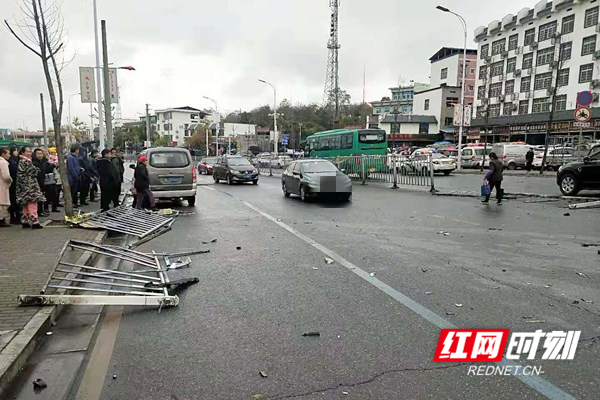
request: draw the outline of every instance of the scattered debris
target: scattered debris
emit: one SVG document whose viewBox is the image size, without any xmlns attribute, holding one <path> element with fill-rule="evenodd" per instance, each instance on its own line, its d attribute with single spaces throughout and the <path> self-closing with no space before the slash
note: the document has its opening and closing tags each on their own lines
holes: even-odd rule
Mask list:
<svg viewBox="0 0 600 400">
<path fill-rule="evenodd" d="M 46 333 L 47 336 L 52 336 L 53 334 L 53 332 L 49 331 L 47 332 Z"/>
<path fill-rule="evenodd" d="M 422 272 L 425 273 L 430 270 L 428 269 L 430 268 L 421 268 Z"/>
<path fill-rule="evenodd" d="M 491 231 L 502 231 L 503 229 L 504 228 L 491 227 L 489 228 L 487 228 Z"/>
<path fill-rule="evenodd" d="M 456 303 L 455 306 L 458 307 L 462 307 L 463 305 L 464 304 Z"/>
<path fill-rule="evenodd" d="M 544 323 L 547 321 L 543 320 L 526 320 L 527 323 Z"/>
<path fill-rule="evenodd" d="M 217 242 L 217 241 L 216 237 L 215 239 L 213 239 L 210 241 L 203 241 L 200 243 L 204 244 L 208 244 Z"/>
<path fill-rule="evenodd" d="M 574 304 L 578 304 L 581 303 L 577 300 L 575 300 L 571 303 Z"/>
<path fill-rule="evenodd" d="M 580 272 L 576 272 L 577 275 L 583 277 L 589 278 L 590 277 L 585 274 Z"/>
<path fill-rule="evenodd" d="M 550 284 L 547 285 L 544 285 L 545 288 L 549 288 L 553 286 Z"/>
<path fill-rule="evenodd" d="M 42 389 L 47 387 L 47 383 L 42 379 L 40 378 L 38 378 L 33 381 L 33 385 L 35 389 Z"/>
<path fill-rule="evenodd" d="M 261 377 L 266 378 L 268 377 L 267 373 L 265 371 L 261 370 L 260 369 L 259 373 Z"/>
<path fill-rule="evenodd" d="M 507 272 L 507 270 L 506 269 L 502 269 L 502 272 Z"/>
<path fill-rule="evenodd" d="M 112 378 L 114 380 L 118 379 L 117 378 L 117 375 L 113 375 Z"/>
<path fill-rule="evenodd" d="M 236 249 L 237 250 L 241 250 L 241 246 L 237 246 Z"/>
<path fill-rule="evenodd" d="M 595 247 L 600 246 L 600 243 L 581 243 L 581 246 L 584 247 Z"/>
<path fill-rule="evenodd" d="M 266 400 L 266 397 L 264 395 L 260 394 L 254 394 L 251 398 L 251 400 Z"/>
<path fill-rule="evenodd" d="M 319 268 L 317 267 L 312 267 L 313 270 L 319 270 Z"/>
<path fill-rule="evenodd" d="M 326 259 L 324 259 L 326 263 L 327 264 L 331 264 L 335 261 L 333 259 L 326 257 L 324 258 Z"/>
<path fill-rule="evenodd" d="M 342 391 L 342 394 L 345 395 L 349 395 L 349 392 L 345 391 Z"/>
<path fill-rule="evenodd" d="M 582 298 L 581 299 L 582 301 L 586 303 L 590 303 L 590 304 L 594 303 L 594 301 L 586 300 Z"/>
<path fill-rule="evenodd" d="M 434 293 L 430 291 L 426 291 L 425 294 L 428 295 L 430 295 Z"/>
<path fill-rule="evenodd" d="M 562 214 L 565 216 L 570 216 L 571 214 L 567 212 L 567 213 Z"/>
<path fill-rule="evenodd" d="M 447 311 L 446 314 L 447 315 L 451 316 L 456 314 L 455 313 L 454 311 Z"/>
<path fill-rule="evenodd" d="M 370 275 L 372 277 L 376 276 L 375 275 L 375 273 L 371 272 Z"/>
<path fill-rule="evenodd" d="M 600 201 L 589 201 L 591 202 L 578 203 L 568 205 L 569 209 L 574 209 L 593 208 L 600 208 Z"/>
<path fill-rule="evenodd" d="M 534 317 L 532 316 L 524 316 L 521 318 L 526 319 L 531 319 Z"/>
<path fill-rule="evenodd" d="M 320 336 L 320 332 L 316 331 L 309 331 L 311 332 L 306 332 L 301 335 L 305 337 L 312 336 Z"/>
</svg>

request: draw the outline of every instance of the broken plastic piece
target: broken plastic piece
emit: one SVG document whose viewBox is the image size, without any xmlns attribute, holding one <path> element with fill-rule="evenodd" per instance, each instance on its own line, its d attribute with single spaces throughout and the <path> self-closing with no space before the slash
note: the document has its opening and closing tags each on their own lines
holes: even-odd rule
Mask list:
<svg viewBox="0 0 600 400">
<path fill-rule="evenodd" d="M 425 294 L 428 295 L 430 295 L 434 293 L 430 291 L 426 291 Z"/>
<path fill-rule="evenodd" d="M 33 381 L 33 385 L 35 389 L 42 389 L 47 387 L 47 383 L 42 379 L 40 378 L 38 378 Z"/>
<path fill-rule="evenodd" d="M 458 307 L 462 307 L 463 305 L 464 304 L 456 303 L 455 306 Z"/>
<path fill-rule="evenodd" d="M 449 315 L 455 315 L 455 312 L 451 311 L 447 311 L 446 314 Z"/>
<path fill-rule="evenodd" d="M 304 336 L 306 337 L 309 336 L 320 336 L 320 332 L 316 331 L 309 331 L 311 332 L 306 332 L 301 335 Z"/>
<path fill-rule="evenodd" d="M 259 372 L 260 376 L 264 378 L 268 377 L 267 373 L 265 371 L 261 370 Z"/>
<path fill-rule="evenodd" d="M 241 246 L 237 246 L 236 249 L 237 250 L 241 250 Z"/>
<path fill-rule="evenodd" d="M 376 276 L 375 275 L 375 273 L 371 272 L 370 275 L 372 277 Z"/>
<path fill-rule="evenodd" d="M 327 264 L 331 264 L 335 261 L 333 259 L 326 257 L 325 256 L 325 261 Z"/>
</svg>

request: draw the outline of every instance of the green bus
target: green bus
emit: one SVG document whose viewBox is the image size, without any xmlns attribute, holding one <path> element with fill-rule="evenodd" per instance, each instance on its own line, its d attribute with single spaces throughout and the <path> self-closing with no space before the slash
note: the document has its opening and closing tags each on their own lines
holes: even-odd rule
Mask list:
<svg viewBox="0 0 600 400">
<path fill-rule="evenodd" d="M 385 156 L 387 153 L 387 143 L 386 132 L 381 129 L 338 129 L 328 131 L 318 132 L 310 136 L 306 140 L 306 148 L 305 153 L 311 158 L 321 158 L 334 159 L 340 169 L 344 169 L 348 173 L 357 173 L 362 170 L 360 163 L 354 156 L 368 155 L 371 156 L 381 156 L 380 162 L 375 158 L 369 156 L 369 164 L 367 172 L 387 172 L 387 167 L 385 164 Z"/>
</svg>

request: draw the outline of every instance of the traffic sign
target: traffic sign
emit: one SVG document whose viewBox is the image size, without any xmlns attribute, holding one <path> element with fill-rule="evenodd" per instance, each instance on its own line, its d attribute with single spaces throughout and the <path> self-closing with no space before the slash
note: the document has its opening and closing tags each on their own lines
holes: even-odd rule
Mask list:
<svg viewBox="0 0 600 400">
<path fill-rule="evenodd" d="M 282 134 L 282 139 L 281 141 L 283 145 L 287 145 L 289 142 L 289 135 L 285 134 L 283 136 Z"/>
<path fill-rule="evenodd" d="M 576 101 L 578 106 L 588 107 L 593 101 L 593 93 L 590 91 L 582 91 L 577 94 L 577 96 Z"/>
<path fill-rule="evenodd" d="M 576 122 L 585 123 L 585 122 L 589 122 L 591 118 L 591 112 L 589 108 L 585 107 L 581 107 L 577 108 L 574 114 L 574 118 Z"/>
</svg>

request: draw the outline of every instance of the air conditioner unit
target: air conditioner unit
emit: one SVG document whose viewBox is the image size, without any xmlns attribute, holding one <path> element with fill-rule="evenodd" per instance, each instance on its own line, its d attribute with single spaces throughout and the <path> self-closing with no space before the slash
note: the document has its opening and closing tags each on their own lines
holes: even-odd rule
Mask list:
<svg viewBox="0 0 600 400">
<path fill-rule="evenodd" d="M 558 67 L 558 62 L 554 60 L 549 63 L 549 69 L 552 70 Z"/>
<path fill-rule="evenodd" d="M 517 77 L 521 76 L 521 71 L 520 69 L 516 69 L 513 73 L 514 78 L 515 77 Z"/>
<path fill-rule="evenodd" d="M 533 98 L 533 92 L 525 92 L 525 99 L 528 99 Z"/>
<path fill-rule="evenodd" d="M 502 81 L 505 79 L 505 75 L 504 74 L 500 74 L 499 76 L 498 74 L 498 78 L 501 82 Z"/>
<path fill-rule="evenodd" d="M 486 63 L 490 63 L 492 61 L 492 57 L 490 56 L 486 56 L 485 58 L 484 56 L 484 60 Z"/>
<path fill-rule="evenodd" d="M 530 45 L 530 50 L 532 51 L 538 48 L 538 43 L 536 42 L 532 42 Z"/>
<path fill-rule="evenodd" d="M 595 89 L 600 87 L 600 81 L 599 79 L 595 79 L 590 82 L 590 88 Z"/>
<path fill-rule="evenodd" d="M 529 67 L 527 71 L 530 76 L 534 75 L 536 72 L 536 68 L 534 67 Z"/>
<path fill-rule="evenodd" d="M 508 53 L 509 52 L 505 51 L 501 53 L 501 57 L 504 59 L 508 57 Z"/>
<path fill-rule="evenodd" d="M 593 55 L 593 59 L 596 60 L 600 59 L 600 50 L 598 50 L 594 52 Z"/>
<path fill-rule="evenodd" d="M 517 55 L 522 54 L 523 50 L 523 49 L 524 48 L 519 46 L 515 48 L 515 54 Z"/>
<path fill-rule="evenodd" d="M 559 44 L 561 43 L 561 39 L 560 36 L 558 37 L 552 37 L 551 40 L 551 44 L 554 45 Z"/>
<path fill-rule="evenodd" d="M 497 101 L 498 103 L 502 103 L 505 102 L 505 97 L 501 95 L 497 97 Z"/>
<path fill-rule="evenodd" d="M 511 94 L 511 101 L 513 101 L 518 100 L 519 96 L 519 93 L 515 93 L 517 92 Z"/>
</svg>

